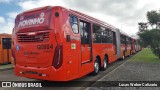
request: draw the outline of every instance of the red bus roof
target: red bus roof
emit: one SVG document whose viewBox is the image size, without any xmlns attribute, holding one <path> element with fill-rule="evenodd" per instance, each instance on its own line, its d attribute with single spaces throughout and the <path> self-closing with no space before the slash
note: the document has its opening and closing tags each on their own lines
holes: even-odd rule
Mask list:
<svg viewBox="0 0 160 90">
<path fill-rule="evenodd" d="M 41 7 L 29 10 L 28 10 L 17 15 L 18 16 L 22 14 L 29 13 L 27 12 L 32 12 L 42 10 L 48 8 L 61 8 L 67 10 L 74 15 L 78 16 L 79 17 L 83 18 L 89 21 L 93 22 L 102 26 L 107 27 L 111 29 L 113 30 L 111 31 L 116 31 L 118 29 L 119 30 L 121 34 L 129 37 L 132 37 L 130 36 L 121 30 L 105 22 L 92 17 L 80 12 L 70 9 L 60 6 L 44 6 L 46 7 Z"/>
<path fill-rule="evenodd" d="M 77 15 L 87 19 L 91 21 L 95 22 L 103 26 L 111 28 L 114 32 L 116 30 L 114 29 L 118 29 L 113 26 L 107 23 L 97 19 L 84 14 L 74 10 L 69 9 L 69 11 Z"/>
</svg>

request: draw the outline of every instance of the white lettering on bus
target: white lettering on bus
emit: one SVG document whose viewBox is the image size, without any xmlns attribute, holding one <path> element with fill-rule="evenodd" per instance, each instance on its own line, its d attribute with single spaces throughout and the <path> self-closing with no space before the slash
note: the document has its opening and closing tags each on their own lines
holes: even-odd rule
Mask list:
<svg viewBox="0 0 160 90">
<path fill-rule="evenodd" d="M 20 21 L 18 27 L 22 27 L 26 26 L 35 25 L 42 24 L 44 21 L 44 13 L 43 12 L 41 13 L 39 18 L 37 18 L 26 20 Z"/>
</svg>

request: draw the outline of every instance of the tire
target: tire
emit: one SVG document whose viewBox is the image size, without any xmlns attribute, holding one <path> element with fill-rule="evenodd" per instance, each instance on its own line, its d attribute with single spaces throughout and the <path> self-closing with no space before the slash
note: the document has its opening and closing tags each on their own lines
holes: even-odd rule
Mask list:
<svg viewBox="0 0 160 90">
<path fill-rule="evenodd" d="M 130 53 L 131 56 L 133 54 L 131 50 Z"/>
<path fill-rule="evenodd" d="M 98 59 L 96 59 L 94 63 L 94 72 L 93 70 L 92 75 L 94 75 L 94 76 L 98 74 L 100 69 L 100 67 Z"/>
<path fill-rule="evenodd" d="M 108 62 L 108 59 L 105 55 L 103 63 L 103 68 L 102 66 L 101 70 L 104 71 L 107 69 Z"/>
</svg>

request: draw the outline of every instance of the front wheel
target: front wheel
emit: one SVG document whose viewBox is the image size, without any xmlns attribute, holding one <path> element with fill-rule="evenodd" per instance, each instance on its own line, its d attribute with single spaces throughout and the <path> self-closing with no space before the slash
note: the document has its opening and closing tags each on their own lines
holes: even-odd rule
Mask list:
<svg viewBox="0 0 160 90">
<path fill-rule="evenodd" d="M 94 76 L 98 74 L 99 72 L 99 68 L 100 66 L 97 58 L 94 63 L 94 71 L 92 73 Z"/>
</svg>

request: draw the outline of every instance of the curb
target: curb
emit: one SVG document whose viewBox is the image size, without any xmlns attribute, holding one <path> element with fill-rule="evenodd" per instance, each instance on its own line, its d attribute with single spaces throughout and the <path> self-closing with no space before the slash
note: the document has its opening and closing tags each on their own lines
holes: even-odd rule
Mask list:
<svg viewBox="0 0 160 90">
<path fill-rule="evenodd" d="M 14 68 L 15 67 L 10 67 L 12 68 L 8 68 L 0 69 L 0 71 L 10 70 Z"/>
</svg>

